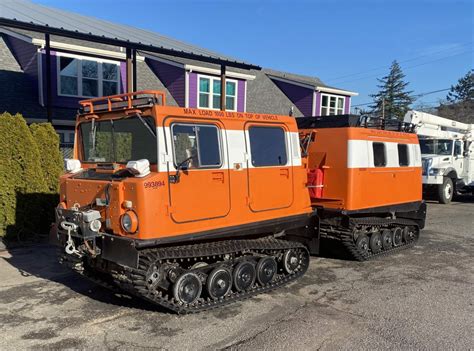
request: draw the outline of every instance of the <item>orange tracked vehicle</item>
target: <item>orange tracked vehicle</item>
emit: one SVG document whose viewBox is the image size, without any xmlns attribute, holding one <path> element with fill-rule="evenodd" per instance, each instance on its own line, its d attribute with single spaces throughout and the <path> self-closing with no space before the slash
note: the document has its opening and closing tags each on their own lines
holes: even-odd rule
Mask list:
<svg viewBox="0 0 474 351">
<path fill-rule="evenodd" d="M 83 101 L 77 120 L 74 159 L 66 160 L 66 174 L 60 178 L 60 202 L 56 211 L 56 236 L 62 248 L 60 260 L 78 272 L 107 285 L 116 287 L 180 313 L 193 312 L 215 307 L 281 286 L 302 276 L 308 267 L 310 254 L 318 254 L 320 236 L 341 240 L 358 260 L 412 244 L 424 222 L 424 208 L 421 198 L 421 168 L 416 135 L 349 125 L 352 117 L 330 117 L 346 123 L 330 128 L 323 119 L 299 119 L 283 116 L 202 110 L 166 106 L 164 94 L 156 91 L 143 91 Z"/>
</svg>

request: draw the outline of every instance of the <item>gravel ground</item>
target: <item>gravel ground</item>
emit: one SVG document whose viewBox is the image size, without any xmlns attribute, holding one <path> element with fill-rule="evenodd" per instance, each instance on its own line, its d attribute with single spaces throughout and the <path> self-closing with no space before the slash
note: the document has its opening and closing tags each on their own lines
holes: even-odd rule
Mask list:
<svg viewBox="0 0 474 351">
<path fill-rule="evenodd" d="M 474 197 L 448 205 L 429 204 L 427 226 L 415 247 L 394 255 L 363 263 L 348 261 L 325 250 L 325 257 L 313 258 L 307 274 L 300 280 L 276 291 L 216 310 L 193 315 L 177 316 L 136 299 L 125 296 L 117 296 L 65 270 L 55 262 L 54 248 L 45 245 L 0 252 L 0 349 L 48 348 L 143 349 L 235 349 L 244 350 L 267 349 L 317 350 L 350 349 L 416 349 L 437 350 L 454 349 L 465 350 L 474 348 Z"/>
</svg>

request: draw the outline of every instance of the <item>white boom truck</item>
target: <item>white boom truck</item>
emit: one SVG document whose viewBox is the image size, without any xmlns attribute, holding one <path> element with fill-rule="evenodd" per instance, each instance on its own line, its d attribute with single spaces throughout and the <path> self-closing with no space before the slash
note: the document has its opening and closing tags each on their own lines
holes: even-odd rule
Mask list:
<svg viewBox="0 0 474 351">
<path fill-rule="evenodd" d="M 425 192 L 434 192 L 437 196 L 440 203 L 447 204 L 452 200 L 454 194 L 474 193 L 474 125 L 459 122 L 427 113 L 412 110 L 407 112 L 404 118 L 404 122 L 414 124 L 419 138 L 422 156 L 423 187 Z"/>
</svg>

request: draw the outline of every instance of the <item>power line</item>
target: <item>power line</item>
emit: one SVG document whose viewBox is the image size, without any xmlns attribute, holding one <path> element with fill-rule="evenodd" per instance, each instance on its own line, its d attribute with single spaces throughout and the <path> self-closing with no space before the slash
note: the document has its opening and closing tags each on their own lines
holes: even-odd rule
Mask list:
<svg viewBox="0 0 474 351">
<path fill-rule="evenodd" d="M 474 50 L 470 50 L 468 51 L 467 51 L 452 55 L 433 60 L 422 63 L 404 68 L 404 70 L 415 68 L 421 66 L 435 62 L 466 54 L 466 53 L 470 53 L 474 52 Z M 378 77 L 380 75 L 378 74 L 374 75 L 372 75 L 361 77 L 354 79 L 343 81 L 337 83 L 338 85 L 340 84 L 352 82 L 366 79 Z"/>
<path fill-rule="evenodd" d="M 465 46 L 469 46 L 473 43 L 471 40 L 470 42 L 458 44 L 455 48 L 452 47 L 432 52 L 433 53 L 421 55 L 416 57 L 400 61 L 398 62 L 400 63 L 404 63 L 408 62 L 415 61 L 421 58 L 428 57 L 447 51 L 451 51 L 454 49 L 458 49 Z M 359 75 L 365 73 L 383 69 L 385 69 L 389 68 L 389 67 L 385 65 L 383 66 L 378 66 L 378 67 L 367 70 L 341 76 L 333 78 L 328 79 L 326 80 L 327 82 L 331 82 L 339 80 L 343 78 Z"/>
<path fill-rule="evenodd" d="M 436 93 L 446 91 L 448 91 L 452 88 L 444 88 L 446 89 L 441 89 L 433 91 L 426 92 L 418 94 L 412 95 L 412 96 L 417 98 L 417 99 L 424 96 Z M 369 103 L 364 103 L 360 104 L 352 105 L 352 107 L 365 106 L 373 104 L 375 102 L 367 102 Z"/>
</svg>

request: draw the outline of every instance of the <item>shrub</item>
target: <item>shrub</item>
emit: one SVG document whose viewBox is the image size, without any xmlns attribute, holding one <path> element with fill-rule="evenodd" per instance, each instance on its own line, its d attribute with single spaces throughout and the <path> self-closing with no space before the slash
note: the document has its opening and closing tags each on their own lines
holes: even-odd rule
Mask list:
<svg viewBox="0 0 474 351">
<path fill-rule="evenodd" d="M 38 124 L 32 124 L 30 127 L 31 133 L 37 145 L 40 155 L 40 164 L 43 172 L 43 176 L 49 193 L 58 193 L 59 189 L 59 176 L 64 172 L 63 161 L 59 146 L 59 137 L 50 123 L 42 123 Z"/>
<path fill-rule="evenodd" d="M 4 236 L 8 232 L 12 234 L 30 233 L 38 230 L 37 224 L 42 215 L 37 211 L 38 203 L 27 199 L 28 195 L 45 193 L 47 189 L 40 163 L 40 153 L 26 122 L 20 114 L 14 115 L 6 112 L 0 115 L 0 235 Z"/>
</svg>

